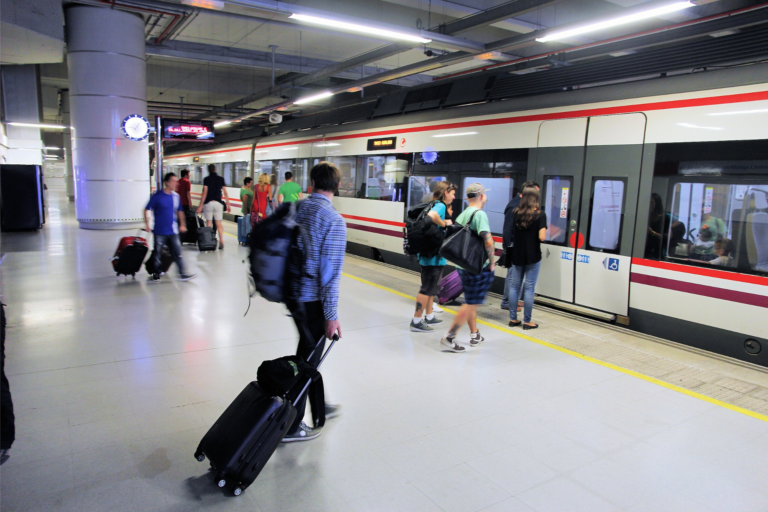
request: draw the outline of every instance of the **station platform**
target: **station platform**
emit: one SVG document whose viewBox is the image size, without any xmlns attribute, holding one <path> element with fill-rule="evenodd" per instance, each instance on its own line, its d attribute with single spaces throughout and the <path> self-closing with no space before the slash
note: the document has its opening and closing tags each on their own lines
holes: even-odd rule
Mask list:
<svg viewBox="0 0 768 512">
<path fill-rule="evenodd" d="M 487 343 L 460 355 L 440 350 L 441 329 L 430 335 L 408 331 L 419 279 L 411 272 L 347 255 L 341 287 L 340 316 L 343 336 L 323 366 L 327 398 L 343 407 L 341 415 L 328 422 L 317 440 L 281 446 L 254 484 L 238 497 L 216 486 L 208 466 L 192 456 L 201 437 L 242 388 L 255 377 L 260 362 L 295 352 L 297 334 L 284 306 L 253 297 L 249 312 L 243 248 L 238 247 L 231 222 L 225 250 L 199 254 L 196 247 L 184 246 L 184 258 L 198 277 L 186 283 L 175 280 L 175 267 L 156 284 L 143 272 L 134 279 L 114 276 L 109 260 L 123 232 L 79 230 L 62 184 L 50 179 L 47 226 L 39 233 L 2 233 L 0 285 L 8 317 L 6 364 L 16 415 L 17 440 L 0 472 L 2 511 L 387 511 L 450 512 L 497 511 L 766 512 L 768 498 L 768 370 L 538 306 L 533 317 L 542 327 L 529 333 L 509 328 L 496 296 L 480 309 L 480 329 Z M 466 328 L 459 333 L 459 341 L 469 341 Z M 441 315 L 449 324 L 452 306 Z"/>
</svg>

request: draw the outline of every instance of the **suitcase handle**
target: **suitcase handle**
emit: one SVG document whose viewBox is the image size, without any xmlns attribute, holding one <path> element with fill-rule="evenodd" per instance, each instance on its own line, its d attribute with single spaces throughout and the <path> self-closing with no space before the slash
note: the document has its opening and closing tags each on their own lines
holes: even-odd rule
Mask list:
<svg viewBox="0 0 768 512">
<path fill-rule="evenodd" d="M 328 348 L 323 355 L 316 368 L 319 369 L 323 362 L 334 345 L 339 339 L 338 334 L 334 334 L 331 343 Z M 311 377 L 307 382 L 302 390 L 292 404 L 296 407 L 297 403 L 303 396 L 307 391 L 312 381 Z M 314 353 L 314 350 L 313 350 L 308 359 L 312 359 L 311 358 Z M 320 344 L 318 342 L 318 347 Z"/>
</svg>

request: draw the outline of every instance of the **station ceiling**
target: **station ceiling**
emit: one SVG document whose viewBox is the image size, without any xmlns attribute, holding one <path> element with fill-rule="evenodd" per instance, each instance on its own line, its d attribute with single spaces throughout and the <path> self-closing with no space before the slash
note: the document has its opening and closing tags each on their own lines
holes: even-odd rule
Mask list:
<svg viewBox="0 0 768 512">
<path fill-rule="evenodd" d="M 145 19 L 149 114 L 180 117 L 206 119 L 236 121 L 221 130 L 240 130 L 266 123 L 269 113 L 278 109 L 287 119 L 364 102 L 405 89 L 424 88 L 469 77 L 493 74 L 513 78 L 530 73 L 540 73 L 537 84 L 580 70 L 579 78 L 564 82 L 576 86 L 603 81 L 631 79 L 632 69 L 613 75 L 612 71 L 636 65 L 638 77 L 646 71 L 639 56 L 653 57 L 654 62 L 671 58 L 667 72 L 690 72 L 681 50 L 695 44 L 704 49 L 713 40 L 725 48 L 730 37 L 742 44 L 768 48 L 755 34 L 768 19 L 768 10 L 757 0 L 699 0 L 687 8 L 619 26 L 544 42 L 535 40 L 554 32 L 665 6 L 677 1 L 597 0 L 382 0 L 302 0 L 292 3 L 268 0 L 76 0 L 80 3 L 133 11 Z M 302 13 L 337 21 L 360 24 L 375 29 L 391 29 L 432 40 L 426 43 L 398 41 L 366 31 L 357 34 L 334 26 L 319 26 L 290 18 L 292 13 Z M 67 87 L 66 62 L 41 65 L 41 82 L 48 90 Z M 740 65 L 738 49 L 718 58 L 710 48 L 712 64 Z M 333 97 L 298 106 L 293 101 L 325 91 L 335 92 Z M 744 56 L 750 63 L 762 59 L 761 50 Z M 46 119 L 54 120 L 57 111 L 47 104 Z M 536 93 L 533 85 L 524 94 Z M 691 64 L 702 63 L 692 57 Z"/>
</svg>

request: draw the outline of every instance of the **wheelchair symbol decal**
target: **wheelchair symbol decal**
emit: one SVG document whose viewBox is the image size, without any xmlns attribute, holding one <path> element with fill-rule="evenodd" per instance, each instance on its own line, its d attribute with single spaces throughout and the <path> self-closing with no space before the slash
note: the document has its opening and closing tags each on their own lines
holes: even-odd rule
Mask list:
<svg viewBox="0 0 768 512">
<path fill-rule="evenodd" d="M 605 258 L 603 261 L 603 265 L 606 269 L 614 271 L 618 271 L 619 269 L 619 260 L 616 258 Z"/>
</svg>

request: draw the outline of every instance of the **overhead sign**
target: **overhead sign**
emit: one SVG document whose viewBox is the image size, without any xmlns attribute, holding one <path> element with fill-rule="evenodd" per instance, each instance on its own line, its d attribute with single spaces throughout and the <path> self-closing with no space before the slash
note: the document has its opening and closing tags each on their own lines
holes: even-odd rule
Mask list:
<svg viewBox="0 0 768 512">
<path fill-rule="evenodd" d="M 147 119 L 140 115 L 136 114 L 132 114 L 124 119 L 121 124 L 121 130 L 124 136 L 130 140 L 139 141 L 146 139 L 150 132 L 150 125 Z"/>
<path fill-rule="evenodd" d="M 214 141 L 214 132 L 213 121 L 199 121 L 185 120 L 163 119 L 163 140 Z"/>
<path fill-rule="evenodd" d="M 368 139 L 367 148 L 368 151 L 381 150 L 385 150 L 396 149 L 397 139 L 396 135 L 391 137 L 374 139 Z"/>
</svg>

